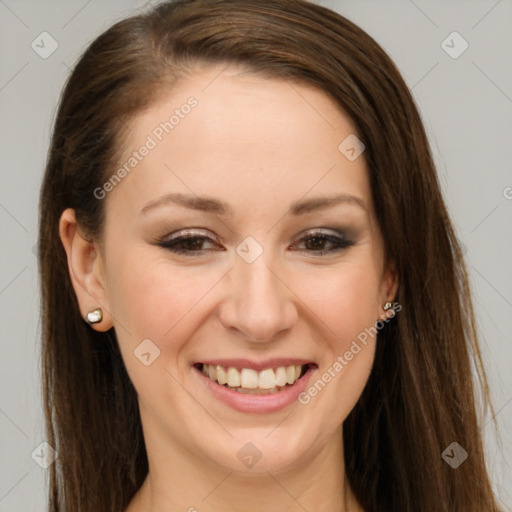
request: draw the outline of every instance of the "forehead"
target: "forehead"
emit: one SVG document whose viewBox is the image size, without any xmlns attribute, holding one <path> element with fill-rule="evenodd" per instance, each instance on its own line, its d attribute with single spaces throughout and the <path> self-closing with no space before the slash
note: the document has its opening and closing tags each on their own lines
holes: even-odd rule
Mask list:
<svg viewBox="0 0 512 512">
<path fill-rule="evenodd" d="M 125 164 L 133 153 L 144 146 L 151 147 L 143 158 L 138 159 L 114 194 L 122 195 L 130 204 L 139 205 L 161 193 L 174 191 L 221 196 L 226 200 L 237 199 L 247 207 L 268 208 L 271 202 L 290 203 L 311 192 L 322 195 L 337 192 L 355 194 L 369 200 L 369 185 L 364 155 L 351 161 L 339 147 L 345 139 L 356 136 L 356 129 L 349 117 L 321 90 L 311 86 L 285 80 L 264 78 L 233 67 L 213 66 L 198 70 L 182 81 L 150 107 L 130 121 L 123 160 L 120 165 Z"/>
</svg>

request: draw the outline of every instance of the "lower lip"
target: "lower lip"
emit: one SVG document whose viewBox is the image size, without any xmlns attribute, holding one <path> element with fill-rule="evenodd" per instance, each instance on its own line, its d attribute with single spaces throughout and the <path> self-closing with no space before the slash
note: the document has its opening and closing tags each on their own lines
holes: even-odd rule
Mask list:
<svg viewBox="0 0 512 512">
<path fill-rule="evenodd" d="M 232 408 L 240 412 L 259 413 L 269 413 L 282 410 L 298 400 L 298 396 L 305 390 L 312 373 L 316 370 L 316 367 L 310 367 L 303 376 L 299 379 L 291 386 L 287 386 L 279 392 L 266 395 L 254 395 L 241 393 L 227 388 L 213 381 L 204 375 L 197 367 L 193 367 L 206 389 L 218 399 Z"/>
</svg>

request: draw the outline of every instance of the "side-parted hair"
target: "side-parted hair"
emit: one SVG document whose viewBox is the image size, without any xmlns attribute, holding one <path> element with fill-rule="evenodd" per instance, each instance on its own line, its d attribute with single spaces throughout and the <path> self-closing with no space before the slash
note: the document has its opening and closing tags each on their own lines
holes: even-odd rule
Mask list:
<svg viewBox="0 0 512 512">
<path fill-rule="evenodd" d="M 64 209 L 74 208 L 80 228 L 91 239 L 101 240 L 105 216 L 104 203 L 93 192 L 111 177 L 118 165 L 126 134 L 126 122 L 167 94 L 200 64 L 237 64 L 264 78 L 313 85 L 327 94 L 351 119 L 363 144 L 377 219 L 384 239 L 386 260 L 395 266 L 399 281 L 398 298 L 403 310 L 379 333 L 374 367 L 364 391 L 343 425 L 346 472 L 353 490 L 366 512 L 498 512 L 485 463 L 475 383 L 479 385 L 484 407 L 490 404 L 489 390 L 481 358 L 467 270 L 442 195 L 425 131 L 413 98 L 392 60 L 366 32 L 338 13 L 304 0 L 186 0 L 163 3 L 147 12 L 120 21 L 96 38 L 78 61 L 65 86 L 57 112 L 40 199 L 39 264 L 41 280 L 43 390 L 47 440 L 60 454 L 49 470 L 49 512 L 123 512 L 147 475 L 148 464 L 135 390 L 126 371 L 113 328 L 104 334 L 91 329 L 81 317 L 59 234 L 59 219 Z M 454 440 L 468 452 L 468 459 L 455 470 L 440 457 Z"/>
</svg>

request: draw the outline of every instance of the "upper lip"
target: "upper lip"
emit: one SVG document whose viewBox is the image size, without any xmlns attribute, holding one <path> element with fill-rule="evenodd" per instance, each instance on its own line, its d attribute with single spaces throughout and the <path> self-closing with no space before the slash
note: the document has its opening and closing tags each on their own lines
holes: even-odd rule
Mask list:
<svg viewBox="0 0 512 512">
<path fill-rule="evenodd" d="M 263 361 L 254 361 L 247 359 L 237 358 L 239 359 L 211 359 L 197 362 L 193 365 L 206 364 L 215 366 L 219 365 L 226 368 L 233 367 L 237 369 L 241 369 L 245 368 L 249 369 L 253 369 L 257 371 L 261 371 L 265 369 L 285 366 L 298 365 L 308 365 L 306 364 L 316 365 L 310 360 L 295 358 L 274 358 Z"/>
</svg>

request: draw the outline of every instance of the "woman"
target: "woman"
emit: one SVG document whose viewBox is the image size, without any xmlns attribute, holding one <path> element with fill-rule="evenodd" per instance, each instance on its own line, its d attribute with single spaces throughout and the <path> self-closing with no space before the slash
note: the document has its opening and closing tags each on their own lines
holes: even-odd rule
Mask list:
<svg viewBox="0 0 512 512">
<path fill-rule="evenodd" d="M 40 255 L 43 314 L 43 365 L 47 438 L 60 454 L 50 473 L 49 511 L 127 511 L 131 512 L 256 510 L 389 511 L 498 511 L 485 465 L 470 365 L 475 363 L 486 400 L 489 396 L 478 345 L 466 269 L 441 193 L 425 133 L 415 104 L 395 65 L 373 39 L 348 20 L 330 10 L 302 0 L 187 0 L 165 3 L 150 12 L 121 21 L 94 41 L 76 65 L 61 98 L 41 196 Z"/>
</svg>

